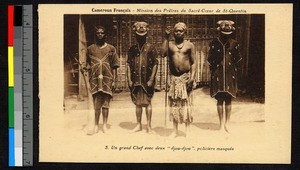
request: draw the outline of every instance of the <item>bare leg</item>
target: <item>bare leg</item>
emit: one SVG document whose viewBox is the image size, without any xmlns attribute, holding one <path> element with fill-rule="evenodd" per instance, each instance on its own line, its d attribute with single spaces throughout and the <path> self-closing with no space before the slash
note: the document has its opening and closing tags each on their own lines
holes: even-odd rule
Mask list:
<svg viewBox="0 0 300 170">
<path fill-rule="evenodd" d="M 190 123 L 188 122 L 186 123 L 185 124 L 185 137 L 187 138 L 189 136 L 190 132 Z"/>
<path fill-rule="evenodd" d="M 103 122 L 103 133 L 107 133 L 107 124 L 109 112 L 109 109 L 107 108 L 102 108 Z"/>
<path fill-rule="evenodd" d="M 100 119 L 101 110 L 99 109 L 95 109 L 95 133 L 98 133 L 99 129 L 99 117 Z"/>
<path fill-rule="evenodd" d="M 151 124 L 152 112 L 152 107 L 151 102 L 146 108 L 147 123 L 147 132 L 150 133 L 152 132 Z"/>
<path fill-rule="evenodd" d="M 178 123 L 174 118 L 173 121 L 173 131 L 171 135 L 171 137 L 175 137 L 174 138 L 178 136 Z"/>
<path fill-rule="evenodd" d="M 142 117 L 142 107 L 140 106 L 136 106 L 136 111 L 137 125 L 132 131 L 133 132 L 137 132 L 142 130 L 142 123 L 141 125 Z"/>
<path fill-rule="evenodd" d="M 223 100 L 218 100 L 217 103 L 217 109 L 219 118 L 220 126 L 220 130 L 224 130 L 224 123 L 223 108 Z"/>
<path fill-rule="evenodd" d="M 225 127 L 224 125 L 225 130 L 229 133 L 228 126 L 227 126 L 230 120 L 231 110 L 231 98 L 229 98 L 225 100 L 225 116 L 226 114 L 225 119 Z"/>
</svg>

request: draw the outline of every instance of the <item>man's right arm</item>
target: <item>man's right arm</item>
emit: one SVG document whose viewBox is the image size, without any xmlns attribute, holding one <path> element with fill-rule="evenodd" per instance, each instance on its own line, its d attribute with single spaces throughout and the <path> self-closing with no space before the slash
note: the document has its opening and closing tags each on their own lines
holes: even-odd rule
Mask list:
<svg viewBox="0 0 300 170">
<path fill-rule="evenodd" d="M 168 45 L 169 41 L 170 35 L 171 30 L 170 27 L 167 27 L 167 28 L 165 32 L 164 40 L 162 44 L 162 50 L 161 48 L 162 56 L 163 57 L 165 57 L 167 54 L 168 49 L 169 51 L 169 43 Z"/>
<path fill-rule="evenodd" d="M 81 63 L 81 70 L 79 71 L 83 72 L 87 71 L 91 68 L 90 65 L 90 54 L 89 49 L 88 47 L 86 53 L 86 57 L 85 61 L 81 61 L 82 65 Z"/>
<path fill-rule="evenodd" d="M 129 87 L 131 87 L 133 83 L 131 80 L 131 76 L 130 67 L 128 64 L 127 69 L 127 78 L 128 82 L 127 82 Z"/>
<path fill-rule="evenodd" d="M 131 55 L 131 48 L 128 52 L 127 66 L 126 70 L 127 74 L 127 82 L 129 87 L 131 87 L 133 83 L 132 84 L 131 75 L 131 71 L 130 67 L 131 63 L 130 59 Z"/>
<path fill-rule="evenodd" d="M 222 55 L 220 58 L 220 53 L 216 52 L 218 51 L 218 47 L 215 47 L 217 46 L 213 43 L 215 42 L 211 42 L 209 46 L 210 48 L 208 54 L 208 58 L 207 58 L 211 71 L 212 71 L 218 67 L 218 66 L 222 60 Z"/>
<path fill-rule="evenodd" d="M 162 44 L 162 48 L 161 53 L 162 51 L 162 57 L 164 57 L 168 54 L 167 53 L 168 48 L 167 50 L 168 46 L 167 43 L 169 42 L 165 39 Z"/>
</svg>

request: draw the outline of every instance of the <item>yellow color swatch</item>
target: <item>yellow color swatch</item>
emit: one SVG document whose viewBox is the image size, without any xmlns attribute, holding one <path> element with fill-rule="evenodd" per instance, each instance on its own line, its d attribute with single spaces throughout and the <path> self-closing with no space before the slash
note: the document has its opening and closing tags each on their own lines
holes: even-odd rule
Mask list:
<svg viewBox="0 0 300 170">
<path fill-rule="evenodd" d="M 8 47 L 8 75 L 9 83 L 9 87 L 13 87 L 14 85 L 14 56 L 13 47 L 11 46 L 12 47 Z"/>
</svg>

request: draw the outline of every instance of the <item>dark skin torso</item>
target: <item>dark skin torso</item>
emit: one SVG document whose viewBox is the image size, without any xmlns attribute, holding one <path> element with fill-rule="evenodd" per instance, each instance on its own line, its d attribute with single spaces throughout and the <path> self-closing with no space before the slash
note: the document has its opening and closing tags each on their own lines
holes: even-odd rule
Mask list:
<svg viewBox="0 0 300 170">
<path fill-rule="evenodd" d="M 193 60 L 192 57 L 192 52 L 193 44 L 185 40 L 182 44 L 176 46 L 175 43 L 176 42 L 170 42 L 169 45 L 169 49 L 170 55 L 169 53 L 170 65 L 170 70 L 171 74 L 176 75 L 174 76 L 179 76 L 190 71 L 192 66 L 191 61 Z"/>
</svg>

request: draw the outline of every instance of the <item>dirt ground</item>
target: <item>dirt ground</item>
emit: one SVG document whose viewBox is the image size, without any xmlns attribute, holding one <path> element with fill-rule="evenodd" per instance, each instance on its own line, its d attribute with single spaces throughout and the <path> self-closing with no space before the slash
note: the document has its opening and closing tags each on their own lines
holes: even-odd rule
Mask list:
<svg viewBox="0 0 300 170">
<path fill-rule="evenodd" d="M 48 122 L 43 122 L 48 129 L 42 132 L 40 137 L 44 140 L 41 144 L 41 148 L 45 147 L 48 150 L 42 150 L 40 156 L 41 160 L 45 160 L 53 162 L 142 162 L 234 162 L 252 162 L 250 157 L 246 156 L 258 149 L 263 149 L 265 138 L 265 123 L 264 104 L 251 102 L 250 100 L 238 99 L 233 100 L 232 105 L 232 111 L 230 123 L 230 134 L 218 131 L 218 117 L 216 107 L 216 101 L 209 96 L 209 88 L 204 87 L 194 90 L 194 103 L 193 122 L 191 125 L 191 131 L 188 137 L 185 137 L 185 128 L 183 124 L 179 126 L 179 136 L 176 138 L 169 138 L 172 131 L 172 122 L 169 121 L 169 115 L 165 116 L 164 92 L 156 92 L 152 101 L 153 110 L 152 121 L 153 134 L 146 134 L 146 116 L 144 110 L 142 120 L 144 130 L 136 133 L 129 133 L 136 126 L 135 106 L 131 101 L 129 92 L 123 92 L 115 94 L 111 103 L 108 123 L 109 133 L 104 135 L 100 128 L 100 132 L 91 136 L 86 135 L 85 128 L 87 120 L 87 100 L 79 102 L 76 96 L 70 96 L 65 99 L 65 110 L 64 115 Z M 216 148 L 227 148 L 226 151 L 222 150 L 216 151 Z M 144 151 L 148 145 L 151 151 Z M 102 114 L 99 125 L 102 126 Z M 241 161 L 237 161 L 242 157 L 246 157 Z M 51 152 L 51 150 L 56 150 L 56 152 Z"/>
</svg>

